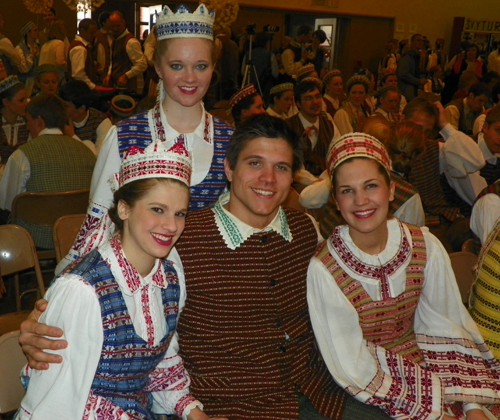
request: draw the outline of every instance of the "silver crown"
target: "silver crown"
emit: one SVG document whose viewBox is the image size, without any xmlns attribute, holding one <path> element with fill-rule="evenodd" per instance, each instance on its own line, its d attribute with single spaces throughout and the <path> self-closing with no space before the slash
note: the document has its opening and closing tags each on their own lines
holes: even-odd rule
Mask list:
<svg viewBox="0 0 500 420">
<path fill-rule="evenodd" d="M 200 4 L 194 13 L 191 13 L 189 9 L 183 5 L 179 6 L 175 13 L 167 6 L 164 7 L 157 20 L 157 36 L 159 40 L 174 38 L 201 38 L 213 40 L 213 27 L 215 16 L 215 11 L 209 11 L 204 4 Z"/>
</svg>

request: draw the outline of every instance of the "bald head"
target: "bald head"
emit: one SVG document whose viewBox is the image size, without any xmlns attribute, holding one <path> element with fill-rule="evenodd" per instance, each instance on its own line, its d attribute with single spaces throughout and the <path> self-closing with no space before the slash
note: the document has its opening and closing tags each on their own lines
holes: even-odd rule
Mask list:
<svg viewBox="0 0 500 420">
<path fill-rule="evenodd" d="M 125 31 L 126 27 L 126 23 L 122 13 L 119 11 L 116 11 L 112 12 L 109 18 L 109 22 L 108 22 L 111 30 L 114 36 L 117 37 L 123 33 Z"/>
</svg>

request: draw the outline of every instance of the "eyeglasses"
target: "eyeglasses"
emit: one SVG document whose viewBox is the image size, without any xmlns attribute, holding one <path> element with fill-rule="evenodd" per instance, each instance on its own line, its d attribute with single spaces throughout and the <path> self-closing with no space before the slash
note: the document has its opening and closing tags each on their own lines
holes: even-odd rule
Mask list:
<svg viewBox="0 0 500 420">
<path fill-rule="evenodd" d="M 310 102 L 314 100 L 317 100 L 322 98 L 322 95 L 319 93 L 313 96 L 313 95 L 304 96 L 301 101 Z"/>
</svg>

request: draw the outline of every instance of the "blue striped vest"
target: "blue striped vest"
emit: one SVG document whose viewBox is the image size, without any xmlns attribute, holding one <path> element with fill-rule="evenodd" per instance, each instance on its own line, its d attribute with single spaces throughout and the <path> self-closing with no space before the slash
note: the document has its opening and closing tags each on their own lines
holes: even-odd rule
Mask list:
<svg viewBox="0 0 500 420">
<path fill-rule="evenodd" d="M 109 268 L 97 250 L 93 250 L 78 262 L 70 271 L 86 280 L 95 290 L 100 303 L 104 338 L 101 356 L 91 388 L 95 395 L 99 395 L 109 400 L 137 419 L 151 420 L 156 419 L 155 415 L 151 412 L 152 396 L 144 391 L 148 381 L 148 376 L 161 361 L 166 352 L 172 336 L 176 328 L 180 290 L 175 269 L 167 260 L 163 260 L 166 275 L 174 279 L 166 289 L 161 289 L 166 323 L 168 331 L 165 336 L 157 346 L 151 346 L 136 334 L 122 294 Z"/>
<path fill-rule="evenodd" d="M 214 135 L 214 153 L 211 168 L 202 183 L 190 187 L 191 195 L 190 206 L 190 210 L 194 210 L 203 208 L 215 203 L 226 187 L 226 179 L 223 163 L 228 145 L 234 129 L 222 120 L 213 117 Z M 117 124 L 118 144 L 121 160 L 130 146 L 135 145 L 142 149 L 148 146 L 152 140 L 147 113 L 142 113 L 131 117 Z"/>
</svg>

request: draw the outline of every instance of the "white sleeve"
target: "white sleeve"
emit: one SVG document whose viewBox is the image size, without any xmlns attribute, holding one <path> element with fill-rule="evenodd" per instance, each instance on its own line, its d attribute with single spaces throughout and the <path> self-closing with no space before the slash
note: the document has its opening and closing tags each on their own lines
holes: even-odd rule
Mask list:
<svg viewBox="0 0 500 420">
<path fill-rule="evenodd" d="M 21 56 L 18 51 L 13 45 L 11 41 L 7 38 L 6 37 L 1 40 L 0 41 L 0 53 L 4 54 L 10 59 L 14 66 L 18 68 L 21 64 Z"/>
<path fill-rule="evenodd" d="M 311 173 L 302 165 L 302 166 L 296 173 L 294 178 L 294 182 L 304 185 L 310 185 L 318 180 L 318 178 Z"/>
<path fill-rule="evenodd" d="M 85 70 L 85 65 L 88 53 L 86 48 L 80 45 L 78 45 L 71 49 L 69 53 L 69 59 L 71 63 L 72 77 L 76 80 L 82 81 L 86 83 L 92 91 L 96 86 L 88 76 Z"/>
<path fill-rule="evenodd" d="M 56 352 L 64 358 L 62 364 L 51 364 L 48 370 L 42 371 L 30 371 L 29 385 L 25 396 L 21 404 L 20 419 L 42 420 L 60 418 L 63 412 L 66 419 L 73 419 L 82 418 L 90 389 L 99 362 L 103 340 L 103 336 L 100 305 L 93 288 L 74 275 L 69 276 L 58 279 L 47 292 L 46 298 L 49 302 L 47 310 L 43 313 L 40 319 L 42 323 L 62 328 L 64 332 L 63 338 L 68 342 L 68 348 Z M 27 417 L 26 412 L 33 414 Z"/>
<path fill-rule="evenodd" d="M 126 52 L 130 59 L 132 63 L 132 68 L 125 73 L 129 80 L 138 76 L 142 73 L 147 70 L 147 61 L 142 51 L 141 45 L 139 41 L 135 38 L 131 38 L 126 45 Z"/>
<path fill-rule="evenodd" d="M 20 46 L 16 46 L 16 50 L 18 53 L 20 57 L 20 63 L 18 68 L 21 73 L 28 73 L 31 69 L 33 65 L 33 59 L 30 53 L 27 54 L 29 55 L 25 55 L 23 50 L 22 50 Z"/>
<path fill-rule="evenodd" d="M 349 116 L 348 115 L 346 111 L 342 109 L 340 109 L 335 113 L 334 117 L 334 121 L 340 135 L 341 136 L 345 135 L 345 134 L 353 132 L 353 128 L 350 122 Z"/>
<path fill-rule="evenodd" d="M 445 108 L 445 114 L 446 118 L 451 126 L 456 129 L 457 129 L 458 131 L 460 114 L 458 108 L 454 105 L 450 105 Z"/>
<path fill-rule="evenodd" d="M 113 125 L 110 119 L 106 118 L 98 126 L 96 131 L 97 137 L 95 145 L 97 152 L 98 153 L 109 131 Z"/>
<path fill-rule="evenodd" d="M 18 149 L 8 159 L 1 179 L 0 180 L 0 208 L 5 209 L 10 211 L 12 207 L 12 203 L 15 197 L 19 194 L 26 191 L 26 186 L 31 174 L 29 161 L 24 153 Z"/>
<path fill-rule="evenodd" d="M 325 179 L 321 179 L 311 184 L 302 190 L 299 197 L 299 201 L 302 206 L 307 209 L 315 209 L 319 208 L 328 202 L 332 188 L 331 181 L 327 178 Z"/>
<path fill-rule="evenodd" d="M 480 114 L 476 119 L 473 126 L 473 135 L 475 135 L 481 132 L 486 118 L 486 114 Z"/>
<path fill-rule="evenodd" d="M 500 216 L 500 197 L 495 194 L 487 194 L 481 198 L 473 205 L 470 223 L 471 230 L 479 237 L 481 244 L 484 244 Z"/>
<path fill-rule="evenodd" d="M 467 176 L 463 178 L 457 178 L 450 176 L 448 172 L 445 172 L 446 179 L 450 185 L 462 199 L 472 206 L 477 196 L 483 189 L 487 187 L 487 183 L 485 179 L 480 176 L 479 172 L 472 173 Z"/>
<path fill-rule="evenodd" d="M 324 265 L 313 257 L 308 270 L 307 279 L 307 292 L 309 312 L 315 336 L 324 361 L 335 381 L 360 401 L 364 402 L 370 400 L 379 402 L 381 409 L 390 407 L 393 414 L 397 414 L 397 419 L 408 419 L 412 417 L 404 414 L 404 409 L 411 413 L 425 413 L 427 419 L 439 419 L 442 414 L 441 383 L 438 377 L 424 372 L 420 366 L 407 360 L 403 363 L 401 356 L 395 354 L 389 355 L 388 351 L 364 340 L 357 311 L 348 300 Z M 411 363 L 413 374 L 405 378 L 404 371 L 400 372 L 399 367 Z M 387 363 L 388 356 L 394 359 L 398 367 L 389 367 Z M 422 390 L 426 393 L 432 405 L 423 407 L 426 395 L 422 395 Z M 419 389 L 420 380 L 430 380 L 425 388 Z M 412 388 L 414 392 L 412 401 L 407 398 Z M 399 391 L 389 393 L 390 389 Z"/>
<path fill-rule="evenodd" d="M 294 53 L 291 49 L 287 49 L 282 53 L 281 57 L 283 65 L 284 68 L 286 73 L 290 76 L 292 76 L 296 74 L 299 69 L 303 66 L 300 61 L 296 62 L 294 61 L 295 57 Z"/>
<path fill-rule="evenodd" d="M 421 227 L 425 225 L 425 214 L 420 196 L 418 192 L 409 199 L 400 207 L 394 212 L 394 216 L 403 222 L 417 226 Z"/>
</svg>

